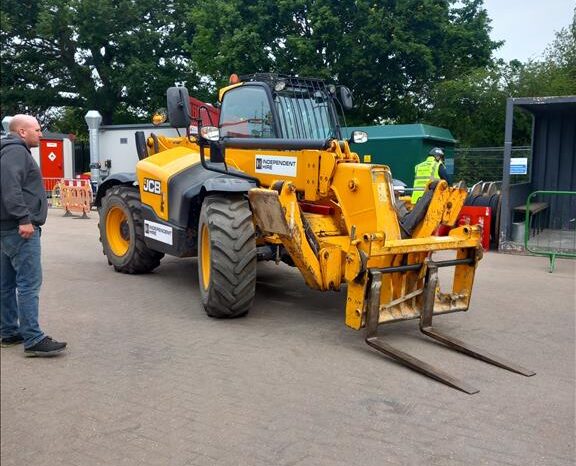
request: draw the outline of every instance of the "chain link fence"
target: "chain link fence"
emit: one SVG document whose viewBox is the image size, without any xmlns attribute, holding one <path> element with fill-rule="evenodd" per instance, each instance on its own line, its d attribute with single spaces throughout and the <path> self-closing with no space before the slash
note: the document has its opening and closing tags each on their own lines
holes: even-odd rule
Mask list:
<svg viewBox="0 0 576 466">
<path fill-rule="evenodd" d="M 504 147 L 483 147 L 481 148 L 461 148 L 455 149 L 454 158 L 454 182 L 464 180 L 467 186 L 471 186 L 480 181 L 502 181 L 504 153 Z M 523 175 L 510 175 L 510 183 L 515 184 L 529 182 L 531 178 L 531 168 L 532 152 L 530 146 L 520 146 L 512 148 L 511 158 L 527 158 L 528 170 L 527 174 Z"/>
</svg>

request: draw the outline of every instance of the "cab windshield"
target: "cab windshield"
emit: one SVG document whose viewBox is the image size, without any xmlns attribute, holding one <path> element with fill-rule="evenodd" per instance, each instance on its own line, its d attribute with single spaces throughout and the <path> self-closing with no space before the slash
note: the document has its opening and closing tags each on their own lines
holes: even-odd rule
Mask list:
<svg viewBox="0 0 576 466">
<path fill-rule="evenodd" d="M 323 89 L 315 89 L 292 87 L 275 93 L 274 100 L 283 137 L 289 139 L 324 139 L 337 137 L 332 108 L 332 100 Z"/>
<path fill-rule="evenodd" d="M 253 86 L 247 86 L 232 90 L 227 93 L 222 105 L 220 121 L 220 133 L 222 137 L 274 138 L 276 135 L 274 130 L 272 114 L 267 94 L 263 87 Z"/>
<path fill-rule="evenodd" d="M 306 140 L 317 139 L 339 138 L 336 113 L 332 97 L 325 86 L 318 81 L 309 81 L 296 80 L 274 91 L 273 83 L 266 83 L 269 87 L 261 85 L 246 85 L 229 90 L 223 99 L 220 118 L 220 133 L 222 137 L 302 139 Z M 274 113 L 277 120 L 274 122 Z M 275 107 L 273 112 L 271 105 Z"/>
</svg>

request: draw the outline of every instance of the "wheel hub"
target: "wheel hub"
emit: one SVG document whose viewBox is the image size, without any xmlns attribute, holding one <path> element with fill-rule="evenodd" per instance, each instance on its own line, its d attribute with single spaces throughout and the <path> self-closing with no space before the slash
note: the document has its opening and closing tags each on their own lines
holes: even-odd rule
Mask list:
<svg viewBox="0 0 576 466">
<path fill-rule="evenodd" d="M 128 224 L 126 221 L 122 221 L 121 225 L 120 226 L 120 235 L 123 240 L 128 241 L 130 240 L 130 233 Z"/>
<path fill-rule="evenodd" d="M 121 208 L 117 206 L 112 206 L 108 212 L 106 218 L 106 237 L 111 251 L 115 256 L 122 257 L 128 252 L 130 244 L 130 229 L 126 212 Z"/>
</svg>

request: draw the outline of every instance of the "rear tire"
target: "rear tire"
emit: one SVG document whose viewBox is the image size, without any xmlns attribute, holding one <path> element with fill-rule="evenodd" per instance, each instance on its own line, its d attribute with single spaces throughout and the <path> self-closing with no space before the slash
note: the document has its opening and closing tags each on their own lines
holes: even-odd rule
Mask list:
<svg viewBox="0 0 576 466">
<path fill-rule="evenodd" d="M 247 200 L 240 196 L 228 196 L 215 195 L 204 198 L 199 218 L 198 235 L 198 271 L 202 303 L 208 316 L 216 318 L 231 318 L 243 316 L 248 313 L 253 303 L 255 292 L 257 263 L 255 233 L 251 211 Z"/>
<path fill-rule="evenodd" d="M 107 256 L 109 264 L 113 266 L 115 270 L 122 273 L 133 274 L 147 273 L 158 267 L 164 254 L 147 247 L 144 240 L 144 233 L 141 206 L 138 190 L 127 186 L 114 186 L 108 190 L 102 202 L 102 206 L 99 210 L 100 220 L 99 224 L 100 236 L 104 254 Z"/>
</svg>

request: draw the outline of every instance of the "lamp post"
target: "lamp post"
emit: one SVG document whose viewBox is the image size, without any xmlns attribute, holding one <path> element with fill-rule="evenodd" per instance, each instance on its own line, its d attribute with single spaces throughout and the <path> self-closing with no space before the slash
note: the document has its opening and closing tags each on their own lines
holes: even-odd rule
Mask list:
<svg viewBox="0 0 576 466">
<path fill-rule="evenodd" d="M 102 121 L 102 115 L 96 110 L 89 110 L 85 116 L 85 120 L 88 126 L 89 130 L 90 158 L 91 181 L 98 186 L 100 183 L 100 159 L 99 144 L 98 129 Z"/>
</svg>

